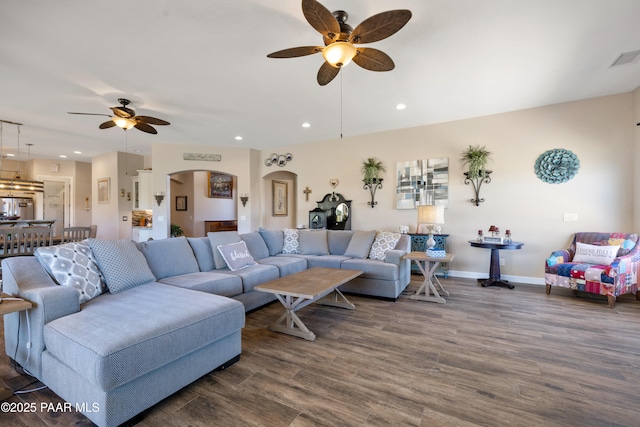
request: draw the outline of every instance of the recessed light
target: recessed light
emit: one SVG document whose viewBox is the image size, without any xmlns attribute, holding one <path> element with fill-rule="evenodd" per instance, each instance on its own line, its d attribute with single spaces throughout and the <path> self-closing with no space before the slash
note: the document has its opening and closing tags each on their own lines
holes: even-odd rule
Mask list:
<svg viewBox="0 0 640 427">
<path fill-rule="evenodd" d="M 311 126 L 310 123 L 306 122 L 302 124 L 302 127 L 305 128 L 309 128 Z"/>
<path fill-rule="evenodd" d="M 236 135 L 235 140 L 240 141 L 244 140 L 243 139 L 243 137 L 241 136 L 237 136 Z"/>
<path fill-rule="evenodd" d="M 74 154 L 82 154 L 82 152 L 80 151 L 74 151 Z"/>
<path fill-rule="evenodd" d="M 406 109 L 406 105 L 401 103 L 399 104 L 397 104 L 396 107 L 397 110 L 402 110 Z"/>
<path fill-rule="evenodd" d="M 60 158 L 67 158 L 67 156 L 65 155 L 59 155 Z"/>
<path fill-rule="evenodd" d="M 11 153 L 7 153 L 6 156 L 9 157 L 15 157 L 15 154 Z"/>
</svg>

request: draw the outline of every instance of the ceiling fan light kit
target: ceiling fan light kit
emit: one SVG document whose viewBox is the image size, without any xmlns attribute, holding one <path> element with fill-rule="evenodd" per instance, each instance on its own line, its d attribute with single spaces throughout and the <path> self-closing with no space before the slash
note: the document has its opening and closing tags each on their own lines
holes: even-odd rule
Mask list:
<svg viewBox="0 0 640 427">
<path fill-rule="evenodd" d="M 356 48 L 351 44 L 347 42 L 335 42 L 324 48 L 323 53 L 324 58 L 332 67 L 339 68 L 348 65 L 357 53 Z"/>
<path fill-rule="evenodd" d="M 127 107 L 131 102 L 130 100 L 123 98 L 119 98 L 118 102 L 122 105 L 117 107 L 110 107 L 114 115 L 95 113 L 88 113 L 70 112 L 67 114 L 107 116 L 111 119 L 99 125 L 99 129 L 107 129 L 116 126 L 126 131 L 134 127 L 137 129 L 146 133 L 157 134 L 156 129 L 150 125 L 171 125 L 168 121 L 148 116 L 136 116 L 135 111 L 132 109 Z"/>
<path fill-rule="evenodd" d="M 266 57 L 273 58 L 290 58 L 311 55 L 321 51 L 325 60 L 317 75 L 317 81 L 322 86 L 326 85 L 336 77 L 341 68 L 349 64 L 351 60 L 361 67 L 373 71 L 389 71 L 395 68 L 393 61 L 387 54 L 377 49 L 353 46 L 356 44 L 365 44 L 382 40 L 396 33 L 409 21 L 412 15 L 409 10 L 402 9 L 386 11 L 370 17 L 361 23 L 354 29 L 346 23 L 348 15 L 345 11 L 339 11 L 331 12 L 315 0 L 302 0 L 302 11 L 308 23 L 322 35 L 325 47 L 317 46 L 307 46 L 290 48 L 271 53 Z"/>
</svg>

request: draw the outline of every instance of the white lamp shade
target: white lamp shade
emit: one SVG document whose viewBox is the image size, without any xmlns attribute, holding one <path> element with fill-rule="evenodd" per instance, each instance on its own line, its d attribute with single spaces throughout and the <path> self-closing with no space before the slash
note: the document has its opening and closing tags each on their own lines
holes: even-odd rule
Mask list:
<svg viewBox="0 0 640 427">
<path fill-rule="evenodd" d="M 333 67 L 338 68 L 345 66 L 349 63 L 356 54 L 356 49 L 351 43 L 345 42 L 334 42 L 324 48 L 323 52 L 323 56 L 326 61 Z"/>
<path fill-rule="evenodd" d="M 418 224 L 444 224 L 444 205 L 419 205 L 417 209 L 418 209 Z"/>
</svg>

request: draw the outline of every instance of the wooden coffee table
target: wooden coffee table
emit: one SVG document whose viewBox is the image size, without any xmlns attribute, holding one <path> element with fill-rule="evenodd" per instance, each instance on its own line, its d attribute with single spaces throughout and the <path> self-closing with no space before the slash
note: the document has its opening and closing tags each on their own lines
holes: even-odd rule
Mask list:
<svg viewBox="0 0 640 427">
<path fill-rule="evenodd" d="M 307 328 L 295 312 L 300 309 L 314 302 L 326 305 L 355 310 L 355 306 L 336 288 L 343 284 L 364 273 L 358 270 L 349 270 L 315 267 L 310 269 L 267 282 L 256 286 L 255 290 L 274 294 L 285 308 L 285 312 L 279 319 L 269 326 L 269 330 L 283 333 L 306 339 L 314 342 L 317 336 Z"/>
</svg>

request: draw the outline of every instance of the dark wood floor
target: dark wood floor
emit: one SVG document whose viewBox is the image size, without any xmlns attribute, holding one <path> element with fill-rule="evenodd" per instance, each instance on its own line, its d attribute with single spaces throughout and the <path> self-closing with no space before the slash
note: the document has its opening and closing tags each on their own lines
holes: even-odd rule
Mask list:
<svg viewBox="0 0 640 427">
<path fill-rule="evenodd" d="M 640 302 L 632 295 L 620 297 L 614 309 L 609 309 L 605 298 L 586 296 L 576 298 L 570 291 L 553 288 L 551 295 L 545 295 L 544 286 L 518 285 L 513 289 L 479 287 L 475 281 L 462 279 L 441 280 L 451 294 L 445 305 L 411 300 L 407 296 L 419 286 L 419 277 L 415 275 L 406 293 L 396 302 L 349 296 L 358 308 L 353 311 L 316 305 L 300 310 L 300 316 L 319 338 L 314 342 L 270 332 L 265 327 L 282 312 L 278 303 L 249 314 L 243 334 L 243 351 L 240 361 L 225 371 L 211 373 L 152 408 L 139 426 L 468 426 L 638 426 L 640 422 Z M 0 414 L 1 426 L 50 426 L 91 425 L 81 414 L 37 411 L 33 414 Z M 30 380 L 14 372 L 4 353 L 0 361 L 0 379 L 15 389 L 23 386 Z M 10 398 L 12 402 L 61 402 L 47 389 Z"/>
</svg>

